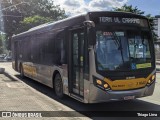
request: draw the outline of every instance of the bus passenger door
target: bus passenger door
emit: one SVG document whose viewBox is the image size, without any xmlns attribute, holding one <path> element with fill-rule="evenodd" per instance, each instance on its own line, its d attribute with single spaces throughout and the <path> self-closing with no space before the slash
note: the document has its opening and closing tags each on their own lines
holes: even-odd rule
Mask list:
<svg viewBox="0 0 160 120">
<path fill-rule="evenodd" d="M 79 30 L 75 29 L 77 30 L 72 30 L 71 33 L 70 50 L 69 54 L 70 52 L 71 59 L 69 60 L 70 62 L 70 67 L 68 68 L 72 68 L 68 71 L 70 72 L 70 76 L 69 79 L 70 77 L 71 89 L 70 87 L 71 93 L 75 93 L 73 94 L 80 96 L 78 97 L 83 97 L 84 95 L 83 96 L 84 92 L 83 94 L 84 88 L 84 76 L 83 78 L 84 74 L 84 29 L 77 29 Z"/>
</svg>

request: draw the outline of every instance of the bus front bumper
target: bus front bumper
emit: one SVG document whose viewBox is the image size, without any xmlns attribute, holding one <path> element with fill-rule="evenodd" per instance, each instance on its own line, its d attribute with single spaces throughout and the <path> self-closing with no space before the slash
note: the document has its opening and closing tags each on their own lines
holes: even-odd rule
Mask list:
<svg viewBox="0 0 160 120">
<path fill-rule="evenodd" d="M 98 88 L 94 85 L 92 83 L 90 90 L 89 103 L 98 103 L 102 102 L 117 101 L 132 99 L 148 96 L 152 95 L 154 91 L 155 86 L 155 82 L 153 82 L 150 86 L 146 86 L 146 87 L 134 90 L 116 91 L 104 91 Z"/>
</svg>

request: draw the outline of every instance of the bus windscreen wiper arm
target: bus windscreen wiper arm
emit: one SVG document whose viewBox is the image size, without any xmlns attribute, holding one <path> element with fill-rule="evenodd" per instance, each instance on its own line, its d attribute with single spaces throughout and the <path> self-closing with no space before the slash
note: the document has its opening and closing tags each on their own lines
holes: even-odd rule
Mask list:
<svg viewBox="0 0 160 120">
<path fill-rule="evenodd" d="M 113 32 L 115 40 L 118 45 L 118 50 L 120 50 L 123 63 L 124 63 L 123 53 L 122 48 L 123 50 L 122 46 L 121 41 L 118 37 L 115 32 Z"/>
</svg>

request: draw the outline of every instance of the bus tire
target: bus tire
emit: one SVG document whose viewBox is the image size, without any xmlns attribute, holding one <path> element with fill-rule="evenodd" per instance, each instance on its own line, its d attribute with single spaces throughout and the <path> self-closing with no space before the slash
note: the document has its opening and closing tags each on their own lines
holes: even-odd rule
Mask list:
<svg viewBox="0 0 160 120">
<path fill-rule="evenodd" d="M 63 87 L 62 80 L 60 74 L 56 74 L 54 81 L 54 89 L 55 93 L 58 98 L 63 98 L 64 96 L 63 91 Z"/>
<path fill-rule="evenodd" d="M 20 66 L 20 74 L 21 78 L 22 78 L 26 77 L 24 76 L 24 72 L 22 64 Z"/>
</svg>

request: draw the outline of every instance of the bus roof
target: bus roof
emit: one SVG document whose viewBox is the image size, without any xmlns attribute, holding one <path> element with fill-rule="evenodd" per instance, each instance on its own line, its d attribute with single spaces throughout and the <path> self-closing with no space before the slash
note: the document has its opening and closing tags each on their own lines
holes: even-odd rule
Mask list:
<svg viewBox="0 0 160 120">
<path fill-rule="evenodd" d="M 132 13 L 128 12 L 123 12 L 107 11 L 92 11 L 94 12 L 89 12 L 81 14 L 61 20 L 55 22 L 55 21 L 43 24 L 32 28 L 27 31 L 21 33 L 13 36 L 14 37 L 19 37 L 25 35 L 29 35 L 27 34 L 33 33 L 33 34 L 38 31 L 38 32 L 47 31 L 53 29 L 63 28 L 76 25 L 81 24 L 83 24 L 83 21 L 88 20 L 90 20 L 92 16 L 93 17 L 105 15 L 118 16 L 129 17 L 127 16 L 134 17 L 132 16 L 141 18 L 146 19 L 147 19 L 146 17 Z"/>
</svg>

